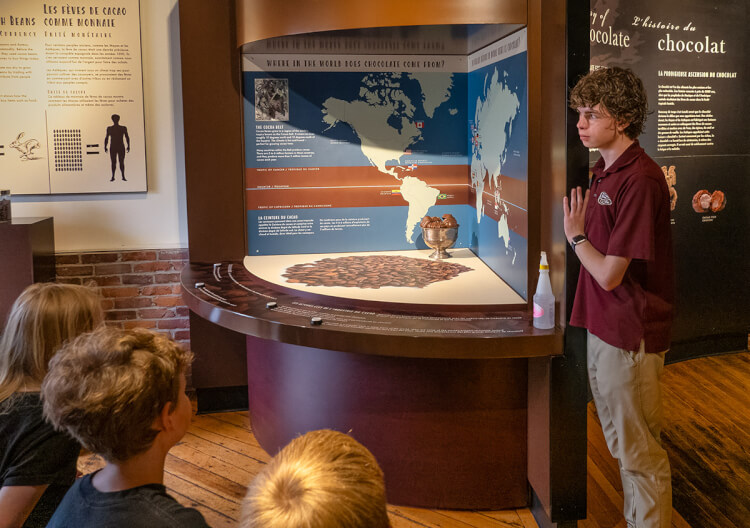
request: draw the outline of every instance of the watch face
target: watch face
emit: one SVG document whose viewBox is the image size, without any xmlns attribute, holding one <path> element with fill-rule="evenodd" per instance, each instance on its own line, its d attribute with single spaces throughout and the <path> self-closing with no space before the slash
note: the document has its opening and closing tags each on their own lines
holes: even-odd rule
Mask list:
<svg viewBox="0 0 750 528">
<path fill-rule="evenodd" d="M 572 243 L 575 245 L 587 240 L 586 236 L 584 235 L 576 235 L 574 238 L 573 236 Z"/>
</svg>

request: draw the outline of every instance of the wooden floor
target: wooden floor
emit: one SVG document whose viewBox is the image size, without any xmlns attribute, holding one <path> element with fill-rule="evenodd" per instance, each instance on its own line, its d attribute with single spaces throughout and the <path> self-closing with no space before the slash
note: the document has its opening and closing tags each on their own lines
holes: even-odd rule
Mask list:
<svg viewBox="0 0 750 528">
<path fill-rule="evenodd" d="M 750 395 L 750 353 L 742 353 L 694 360 L 667 366 L 664 377 L 665 428 L 663 438 L 672 463 L 674 503 L 673 528 L 750 528 Z M 241 501 L 247 484 L 270 458 L 259 446 L 251 432 L 247 411 L 196 416 L 188 433 L 171 451 L 166 462 L 165 485 L 180 502 L 200 510 L 212 527 L 236 527 Z M 578 522 L 579 528 L 626 528 L 621 512 L 622 494 L 617 467 L 607 450 L 593 405 L 589 404 L 588 428 L 588 504 L 587 519 Z M 538 528 L 529 510 L 483 511 L 450 511 L 388 506 L 393 528 L 429 527 L 484 528 Z M 80 458 L 79 469 L 86 474 L 101 466 L 102 462 L 96 455 Z"/>
</svg>

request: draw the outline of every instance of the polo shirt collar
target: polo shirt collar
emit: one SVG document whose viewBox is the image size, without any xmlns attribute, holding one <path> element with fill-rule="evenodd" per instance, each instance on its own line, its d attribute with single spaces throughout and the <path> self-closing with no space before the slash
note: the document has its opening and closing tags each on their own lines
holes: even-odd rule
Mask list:
<svg viewBox="0 0 750 528">
<path fill-rule="evenodd" d="M 634 162 L 642 154 L 643 150 L 640 146 L 637 138 L 617 159 L 610 167 L 605 170 L 604 167 L 604 160 L 601 156 L 592 169 L 592 172 L 597 174 L 598 177 L 604 177 L 611 173 L 616 172 Z"/>
</svg>

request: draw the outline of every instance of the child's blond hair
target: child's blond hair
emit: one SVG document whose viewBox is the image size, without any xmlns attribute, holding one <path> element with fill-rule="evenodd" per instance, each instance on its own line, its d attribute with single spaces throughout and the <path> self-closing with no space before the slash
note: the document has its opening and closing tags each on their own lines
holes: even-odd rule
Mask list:
<svg viewBox="0 0 750 528">
<path fill-rule="evenodd" d="M 247 528 L 385 528 L 389 527 L 383 474 L 374 456 L 363 446 L 348 435 L 330 430 L 311 431 L 294 439 L 275 456 L 268 465 L 252 482 L 243 503 L 243 511 L 240 527 Z"/>
<path fill-rule="evenodd" d="M 82 333 L 92 330 L 103 321 L 103 312 L 100 298 L 94 290 L 85 286 L 53 283 L 35 283 L 26 288 L 12 305 L 0 342 L 0 402 L 3 402 L 28 383 L 39 385 L 47 373 L 49 361 L 62 345 Z"/>
</svg>

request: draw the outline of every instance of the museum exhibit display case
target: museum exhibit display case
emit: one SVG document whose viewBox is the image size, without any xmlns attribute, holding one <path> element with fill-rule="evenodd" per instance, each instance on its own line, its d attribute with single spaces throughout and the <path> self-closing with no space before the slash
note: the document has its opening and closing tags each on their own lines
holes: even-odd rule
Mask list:
<svg viewBox="0 0 750 528">
<path fill-rule="evenodd" d="M 193 373 L 200 413 L 248 405 L 254 434 L 270 454 L 306 430 L 328 427 L 349 432 L 372 450 L 385 471 L 389 502 L 445 508 L 506 508 L 530 505 L 540 525 L 571 526 L 585 515 L 585 355 L 573 345 L 583 337 L 564 325 L 570 302 L 567 244 L 555 220 L 565 187 L 586 178 L 587 154 L 577 141 L 566 103 L 567 81 L 588 69 L 587 39 L 570 41 L 565 28 L 572 23 L 586 24 L 588 8 L 559 2 L 416 2 L 406 8 L 395 1 L 367 7 L 339 1 L 286 3 L 281 17 L 278 4 L 260 0 L 212 4 L 181 0 L 180 18 L 190 263 L 182 273 L 183 296 L 191 311 L 191 342 L 196 355 Z M 559 323 L 551 330 L 533 329 L 531 303 L 541 249 L 548 252 Z M 449 250 L 432 259 L 438 225 L 451 214 Z"/>
</svg>

